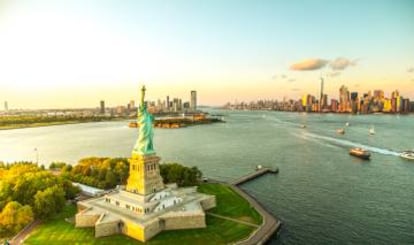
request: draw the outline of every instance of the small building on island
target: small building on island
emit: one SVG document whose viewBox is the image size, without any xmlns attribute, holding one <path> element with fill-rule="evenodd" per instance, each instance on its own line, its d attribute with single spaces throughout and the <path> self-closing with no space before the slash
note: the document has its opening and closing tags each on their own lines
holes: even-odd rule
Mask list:
<svg viewBox="0 0 414 245">
<path fill-rule="evenodd" d="M 144 101 L 145 93 L 145 86 L 141 91 L 141 102 L 138 112 L 139 135 L 130 159 L 130 169 L 126 187 L 108 193 L 98 197 L 78 202 L 78 212 L 75 217 L 76 227 L 95 227 L 95 237 L 109 236 L 115 234 L 124 234 L 143 242 L 147 241 L 163 230 L 206 228 L 205 211 L 216 206 L 215 196 L 197 192 L 197 187 L 178 188 L 176 184 L 165 185 L 160 174 L 159 163 L 160 159 L 156 154 L 153 147 L 153 116 L 148 112 Z"/>
</svg>

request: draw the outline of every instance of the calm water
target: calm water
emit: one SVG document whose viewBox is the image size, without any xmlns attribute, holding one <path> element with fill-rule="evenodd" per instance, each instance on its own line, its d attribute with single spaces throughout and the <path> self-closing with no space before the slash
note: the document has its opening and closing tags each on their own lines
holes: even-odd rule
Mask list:
<svg viewBox="0 0 414 245">
<path fill-rule="evenodd" d="M 304 114 L 273 112 L 238 112 L 218 111 L 225 115 L 226 123 L 192 127 L 177 130 L 155 129 L 155 147 L 159 156 L 166 162 L 174 161 L 200 168 L 206 176 L 224 180 L 231 180 L 251 172 L 256 165 L 278 166 L 281 172 L 277 175 L 267 175 L 242 186 L 284 223 L 279 236 L 270 242 L 276 244 L 414 244 L 414 163 L 397 157 L 397 152 L 414 148 L 414 116 L 374 115 L 365 116 Z M 47 165 L 52 161 L 62 161 L 73 163 L 84 156 L 128 156 L 137 137 L 136 130 L 128 128 L 125 122 L 103 122 L 16 130 L 0 131 L 0 159 L 5 161 L 22 160 L 35 161 L 37 147 L 40 162 Z M 348 155 L 348 149 L 354 146 L 363 146 L 373 151 L 372 160 L 366 162 Z M 346 121 L 350 123 L 345 135 L 336 135 L 335 129 L 344 126 Z M 371 125 L 375 127 L 376 135 L 368 136 L 368 130 Z M 299 128 L 302 123 L 308 125 L 306 129 Z"/>
</svg>

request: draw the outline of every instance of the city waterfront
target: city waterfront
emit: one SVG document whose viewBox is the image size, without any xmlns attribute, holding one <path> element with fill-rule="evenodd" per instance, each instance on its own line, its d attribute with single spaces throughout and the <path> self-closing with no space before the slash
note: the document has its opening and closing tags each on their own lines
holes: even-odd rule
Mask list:
<svg viewBox="0 0 414 245">
<path fill-rule="evenodd" d="M 256 111 L 252 112 L 218 110 L 211 113 L 223 114 L 227 123 L 185 128 L 175 130 L 155 129 L 155 149 L 164 162 L 177 162 L 200 168 L 207 177 L 229 181 L 251 172 L 258 164 L 271 167 L 279 167 L 279 175 L 266 175 L 242 186 L 249 194 L 255 197 L 283 223 L 279 238 L 273 238 L 272 243 L 292 244 L 349 243 L 405 244 L 414 242 L 414 194 L 411 190 L 414 183 L 414 163 L 398 157 L 398 152 L 414 148 L 413 115 L 367 115 L 361 116 L 326 114 L 306 114 Z M 136 137 L 136 130 L 127 127 L 126 121 L 77 124 L 0 131 L 0 160 L 7 161 L 21 160 L 36 161 L 47 166 L 51 161 L 63 161 L 73 164 L 82 157 L 93 156 L 128 157 Z M 362 146 L 372 151 L 372 160 L 366 162 L 348 155 L 348 148 Z M 335 129 L 345 127 L 346 135 L 337 135 Z M 369 136 L 368 129 L 375 126 L 376 134 Z M 349 127 L 344 126 L 349 121 Z"/>
</svg>

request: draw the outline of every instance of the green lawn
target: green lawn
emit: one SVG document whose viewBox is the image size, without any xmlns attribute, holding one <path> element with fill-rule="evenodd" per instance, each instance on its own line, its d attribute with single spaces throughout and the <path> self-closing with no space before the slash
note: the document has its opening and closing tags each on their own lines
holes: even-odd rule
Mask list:
<svg viewBox="0 0 414 245">
<path fill-rule="evenodd" d="M 240 219 L 251 223 L 258 224 L 262 224 L 262 218 L 260 214 L 243 198 L 233 191 L 230 187 L 220 184 L 212 184 L 201 184 L 198 189 L 198 191 L 208 194 L 212 194 L 216 195 L 217 206 L 207 212 L 209 212 L 237 219 Z"/>
<path fill-rule="evenodd" d="M 35 229 L 25 242 L 25 244 L 74 244 L 144 244 L 122 235 L 115 235 L 103 238 L 95 238 L 93 228 L 74 228 L 74 225 L 63 220 L 67 217 L 73 217 L 76 212 L 76 207 L 72 205 L 65 207 L 63 212 L 53 219 L 45 222 Z M 201 229 L 170 231 L 166 231 L 162 232 L 145 244 L 155 245 L 162 244 L 228 244 L 247 237 L 255 228 L 252 227 L 206 215 L 207 228 Z M 218 207 L 211 210 L 214 213 L 248 221 L 247 219 L 260 223 L 261 217 L 256 211 L 249 207 L 248 203 L 226 186 L 217 184 L 202 184 L 199 191 L 216 195 Z"/>
</svg>

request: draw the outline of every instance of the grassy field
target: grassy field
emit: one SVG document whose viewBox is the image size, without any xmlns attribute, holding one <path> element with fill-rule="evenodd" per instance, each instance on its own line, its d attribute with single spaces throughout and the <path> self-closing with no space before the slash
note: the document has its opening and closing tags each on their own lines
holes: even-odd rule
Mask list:
<svg viewBox="0 0 414 245">
<path fill-rule="evenodd" d="M 74 225 L 64 221 L 64 218 L 73 217 L 77 210 L 74 205 L 65 207 L 64 211 L 58 216 L 42 224 L 35 230 L 32 233 L 25 243 L 34 245 L 41 244 L 130 244 L 144 244 L 122 235 L 117 235 L 101 238 L 94 238 L 94 232 L 93 228 L 74 228 Z M 174 231 L 166 231 L 162 232 L 145 244 L 155 245 L 162 244 L 228 244 L 247 237 L 254 229 L 253 227 L 206 215 L 207 228 L 203 229 L 184 230 Z M 200 192 L 215 194 L 217 198 L 217 207 L 210 211 L 214 213 L 257 223 L 261 223 L 261 217 L 256 211 L 252 209 L 246 201 L 226 186 L 217 184 L 202 184 L 200 187 Z"/>
<path fill-rule="evenodd" d="M 201 184 L 198 189 L 200 193 L 201 192 L 208 194 L 212 194 L 216 196 L 217 204 L 216 208 L 209 210 L 209 212 L 233 218 L 238 219 L 249 222 L 255 224 L 262 224 L 262 218 L 260 214 L 244 199 L 236 193 L 230 188 L 226 186 L 219 184 Z"/>
</svg>

